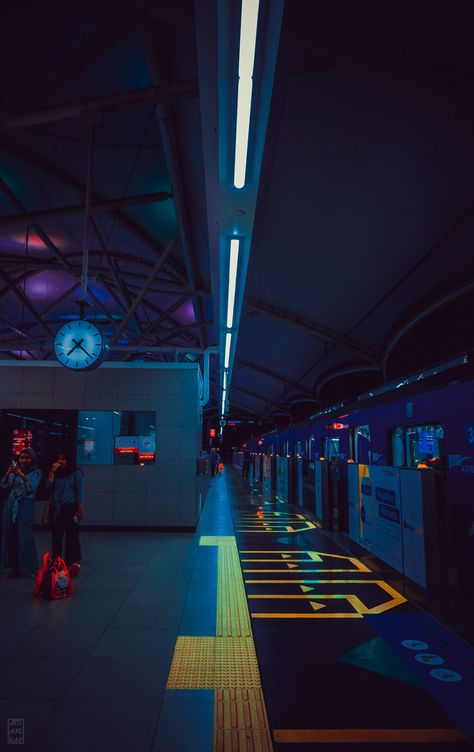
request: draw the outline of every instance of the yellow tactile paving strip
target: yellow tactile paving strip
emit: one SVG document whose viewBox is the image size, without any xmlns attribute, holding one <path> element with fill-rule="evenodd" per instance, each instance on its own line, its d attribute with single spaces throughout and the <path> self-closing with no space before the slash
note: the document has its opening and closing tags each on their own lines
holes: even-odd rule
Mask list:
<svg viewBox="0 0 474 752">
<path fill-rule="evenodd" d="M 201 536 L 200 545 L 218 546 L 217 600 L 216 637 L 178 636 L 167 685 L 167 689 L 214 689 L 214 752 L 270 752 L 273 748 L 269 729 L 246 597 L 236 542 L 234 536 Z"/>
</svg>

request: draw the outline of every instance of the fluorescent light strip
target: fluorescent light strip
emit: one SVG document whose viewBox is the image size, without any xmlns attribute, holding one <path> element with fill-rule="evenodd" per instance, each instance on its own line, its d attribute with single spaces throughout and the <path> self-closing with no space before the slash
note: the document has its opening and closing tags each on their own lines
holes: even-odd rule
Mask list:
<svg viewBox="0 0 474 752">
<path fill-rule="evenodd" d="M 231 332 L 227 332 L 226 335 L 225 349 L 224 364 L 224 369 L 229 369 L 230 353 L 232 334 Z"/>
<path fill-rule="evenodd" d="M 242 0 L 239 60 L 238 74 L 239 76 L 238 89 L 234 173 L 234 187 L 243 188 L 245 181 L 252 93 L 252 81 L 255 53 L 259 6 L 259 0 Z"/>
<path fill-rule="evenodd" d="M 233 322 L 235 298 L 237 274 L 239 250 L 239 246 L 240 242 L 239 239 L 231 239 L 230 244 L 229 276 L 228 300 L 227 311 L 227 328 L 232 328 Z"/>
<path fill-rule="evenodd" d="M 239 68 L 238 73 L 239 77 L 251 77 L 253 73 L 259 7 L 259 0 L 242 0 L 241 13 L 240 43 L 239 54 Z"/>
<path fill-rule="evenodd" d="M 221 411 L 223 415 L 225 411 L 226 395 L 225 389 L 222 394 L 222 404 Z"/>
<path fill-rule="evenodd" d="M 227 371 L 225 371 L 223 375 L 223 390 L 226 391 L 227 389 Z"/>
</svg>

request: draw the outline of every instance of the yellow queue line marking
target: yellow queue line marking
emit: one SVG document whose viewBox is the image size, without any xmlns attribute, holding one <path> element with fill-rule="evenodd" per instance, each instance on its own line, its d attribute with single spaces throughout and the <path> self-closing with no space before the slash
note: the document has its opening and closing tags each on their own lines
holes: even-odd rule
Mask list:
<svg viewBox="0 0 474 752">
<path fill-rule="evenodd" d="M 350 569 L 332 569 L 318 568 L 306 569 L 298 568 L 286 570 L 282 568 L 277 569 L 243 569 L 243 573 L 274 573 L 297 574 L 310 572 L 323 573 L 354 573 L 352 574 L 358 573 L 358 570 Z M 286 562 L 281 562 L 282 564 L 286 564 Z M 365 582 L 362 579 L 361 582 Z"/>
<path fill-rule="evenodd" d="M 275 729 L 273 733 L 274 741 L 278 743 L 417 743 L 465 743 L 469 741 L 460 729 L 453 728 L 417 729 L 388 728 L 364 729 L 358 728 L 356 729 Z"/>
<path fill-rule="evenodd" d="M 264 612 L 260 613 L 256 612 L 251 612 L 251 617 L 254 619 L 321 619 L 335 619 L 358 618 L 363 618 L 363 614 L 350 612 L 348 613 L 291 613 L 293 612 L 283 613 Z"/>
</svg>

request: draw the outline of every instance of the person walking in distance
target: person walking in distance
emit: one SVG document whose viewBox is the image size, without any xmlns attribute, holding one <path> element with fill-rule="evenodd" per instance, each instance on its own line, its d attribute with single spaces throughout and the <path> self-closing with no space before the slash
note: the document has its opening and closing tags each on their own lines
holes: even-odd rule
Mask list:
<svg viewBox="0 0 474 752">
<path fill-rule="evenodd" d="M 217 468 L 220 461 L 220 457 L 218 451 L 214 448 L 212 448 L 210 456 L 211 471 L 211 475 L 213 478 L 216 474 Z"/>
<path fill-rule="evenodd" d="M 248 478 L 249 476 L 250 470 L 251 454 L 249 450 L 245 448 L 243 456 L 242 473 L 242 477 L 244 477 Z"/>
<path fill-rule="evenodd" d="M 84 515 L 83 502 L 84 473 L 71 461 L 62 452 L 53 464 L 47 479 L 46 486 L 50 493 L 50 517 L 52 524 L 52 557 L 62 556 L 63 540 L 65 536 L 65 549 L 64 558 L 69 569 L 71 576 L 76 576 L 80 570 L 80 563 L 82 558 L 79 534 L 79 524 Z"/>
<path fill-rule="evenodd" d="M 3 541 L 2 566 L 10 569 L 9 578 L 17 577 L 21 575 L 35 575 L 37 570 L 38 562 L 33 526 L 34 520 L 34 502 L 36 493 L 42 474 L 36 465 L 36 456 L 33 448 L 25 448 L 20 453 L 18 462 L 13 459 L 0 482 L 2 487 L 11 489 L 9 494 L 4 504 L 3 515 Z"/>
</svg>

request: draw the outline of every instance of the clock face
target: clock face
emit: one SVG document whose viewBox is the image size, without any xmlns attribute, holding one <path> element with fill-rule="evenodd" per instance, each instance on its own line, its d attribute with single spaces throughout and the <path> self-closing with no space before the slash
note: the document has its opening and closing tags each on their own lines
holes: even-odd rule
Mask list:
<svg viewBox="0 0 474 752">
<path fill-rule="evenodd" d="M 104 337 L 98 328 L 90 322 L 82 320 L 76 320 L 62 326 L 55 336 L 54 345 L 55 354 L 59 362 L 66 367 L 75 370 L 85 370 L 94 368 L 100 365 L 108 349 Z"/>
</svg>

